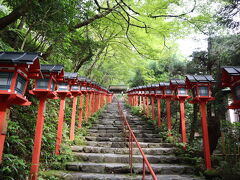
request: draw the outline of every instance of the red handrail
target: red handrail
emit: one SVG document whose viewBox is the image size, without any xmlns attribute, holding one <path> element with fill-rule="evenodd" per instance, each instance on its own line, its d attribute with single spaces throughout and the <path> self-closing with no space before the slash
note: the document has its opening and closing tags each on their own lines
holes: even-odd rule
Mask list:
<svg viewBox="0 0 240 180">
<path fill-rule="evenodd" d="M 145 164 L 146 164 L 148 168 L 153 179 L 153 180 L 157 180 L 157 177 L 152 168 L 145 154 L 142 149 L 133 132 L 128 122 L 126 117 L 123 112 L 120 104 L 116 97 L 115 97 L 117 101 L 118 105 L 118 108 L 120 116 L 123 122 L 124 133 L 125 132 L 127 128 L 129 132 L 129 160 L 131 175 L 132 173 L 132 166 L 133 160 L 132 162 L 133 154 L 133 140 L 134 140 L 142 156 L 143 160 L 143 178 L 141 179 L 145 180 L 145 169 L 146 171 Z"/>
</svg>

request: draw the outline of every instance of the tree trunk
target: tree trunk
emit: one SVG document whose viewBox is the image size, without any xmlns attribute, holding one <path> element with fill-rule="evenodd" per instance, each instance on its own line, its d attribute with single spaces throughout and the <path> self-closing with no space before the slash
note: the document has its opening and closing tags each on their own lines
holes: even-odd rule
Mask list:
<svg viewBox="0 0 240 180">
<path fill-rule="evenodd" d="M 198 104 L 193 104 L 193 119 L 191 123 L 190 137 L 189 140 L 190 144 L 194 139 L 194 135 L 196 130 L 196 126 L 198 118 L 198 110 L 199 112 Z"/>
<path fill-rule="evenodd" d="M 17 20 L 21 17 L 25 15 L 28 9 L 30 9 L 29 6 L 29 5 L 31 1 L 32 0 L 28 0 L 28 1 L 22 4 L 16 8 L 8 15 L 1 18 L 0 19 L 0 30 L 2 30 L 3 29 Z"/>
</svg>

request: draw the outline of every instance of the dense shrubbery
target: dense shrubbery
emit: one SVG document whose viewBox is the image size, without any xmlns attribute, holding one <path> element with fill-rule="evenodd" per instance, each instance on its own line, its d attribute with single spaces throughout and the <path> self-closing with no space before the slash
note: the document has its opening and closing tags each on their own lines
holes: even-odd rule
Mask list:
<svg viewBox="0 0 240 180">
<path fill-rule="evenodd" d="M 4 154 L 3 159 L 3 163 L 0 168 L 0 179 L 25 179 L 28 174 L 29 174 L 31 159 L 35 128 L 37 112 L 37 108 L 38 100 L 34 97 L 31 96 L 30 99 L 32 101 L 32 105 L 27 107 L 15 106 L 11 109 L 11 115 L 9 123 L 8 132 L 5 144 Z M 73 160 L 73 157 L 71 153 L 70 145 L 74 143 L 80 143 L 86 133 L 86 129 L 77 130 L 75 142 L 69 142 L 69 127 L 71 116 L 71 105 L 72 107 L 71 99 L 67 99 L 66 105 L 65 116 L 65 121 L 63 133 L 63 145 L 61 149 L 62 154 L 58 156 L 55 155 L 55 147 L 58 116 L 59 106 L 59 100 L 48 100 L 48 103 L 46 103 L 46 108 L 44 129 L 42 141 L 41 158 L 41 170 L 45 170 L 50 168 L 57 169 L 62 169 L 64 165 L 64 162 Z"/>
</svg>

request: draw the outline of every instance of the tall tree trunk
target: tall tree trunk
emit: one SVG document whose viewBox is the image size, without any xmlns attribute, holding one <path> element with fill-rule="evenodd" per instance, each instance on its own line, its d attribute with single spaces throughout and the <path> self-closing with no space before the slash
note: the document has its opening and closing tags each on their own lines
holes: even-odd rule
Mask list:
<svg viewBox="0 0 240 180">
<path fill-rule="evenodd" d="M 193 119 L 191 123 L 190 137 L 189 140 L 190 144 L 194 139 L 194 135 L 196 130 L 196 126 L 198 118 L 198 110 L 199 112 L 198 104 L 193 104 Z"/>
<path fill-rule="evenodd" d="M 30 8 L 29 6 L 32 1 L 33 0 L 28 0 L 16 8 L 9 14 L 1 18 L 0 19 L 0 30 L 4 29 L 4 28 L 13 23 L 21 17 L 25 15 L 26 13 Z"/>
<path fill-rule="evenodd" d="M 31 28 L 30 26 L 27 32 L 23 41 L 20 49 L 23 50 L 27 39 L 28 34 L 31 32 Z"/>
</svg>

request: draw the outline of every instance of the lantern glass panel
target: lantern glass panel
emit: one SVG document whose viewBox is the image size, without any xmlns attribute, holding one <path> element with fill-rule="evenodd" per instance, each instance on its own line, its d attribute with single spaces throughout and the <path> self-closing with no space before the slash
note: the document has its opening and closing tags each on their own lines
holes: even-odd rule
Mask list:
<svg viewBox="0 0 240 180">
<path fill-rule="evenodd" d="M 55 83 L 52 79 L 51 88 L 52 89 L 50 90 L 55 91 Z"/>
<path fill-rule="evenodd" d="M 172 94 L 172 90 L 170 89 L 166 89 L 166 93 L 167 95 L 171 95 Z"/>
<path fill-rule="evenodd" d="M 11 84 L 12 80 L 13 73 L 11 72 L 0 72 L 0 90 L 6 90 L 10 89 Z"/>
<path fill-rule="evenodd" d="M 240 86 L 236 86 L 234 89 L 234 93 L 235 97 L 236 100 L 240 100 Z"/>
<path fill-rule="evenodd" d="M 68 84 L 66 83 L 59 83 L 58 86 L 58 90 L 67 91 L 68 91 Z"/>
<path fill-rule="evenodd" d="M 78 91 L 79 90 L 79 86 L 78 85 L 74 85 L 70 88 L 73 90 Z"/>
<path fill-rule="evenodd" d="M 155 94 L 155 91 L 151 91 L 151 94 Z"/>
<path fill-rule="evenodd" d="M 209 86 L 199 86 L 198 88 L 199 92 L 199 96 L 209 96 L 208 87 Z"/>
<path fill-rule="evenodd" d="M 89 87 L 87 87 L 87 90 L 91 90 L 91 88 Z"/>
<path fill-rule="evenodd" d="M 187 95 L 187 91 L 186 88 L 179 88 L 178 91 L 178 95 Z"/>
<path fill-rule="evenodd" d="M 163 94 L 163 91 L 162 90 L 158 90 L 157 89 L 156 94 Z"/>
<path fill-rule="evenodd" d="M 49 79 L 38 79 L 37 82 L 37 87 L 35 88 L 40 89 L 48 89 L 48 87 Z"/>
<path fill-rule="evenodd" d="M 15 87 L 15 91 L 17 91 L 17 93 L 23 95 L 26 82 L 27 82 L 25 78 L 19 74 L 17 78 L 16 86 Z"/>
<path fill-rule="evenodd" d="M 82 90 L 86 90 L 86 87 L 82 86 L 81 89 Z"/>
</svg>

